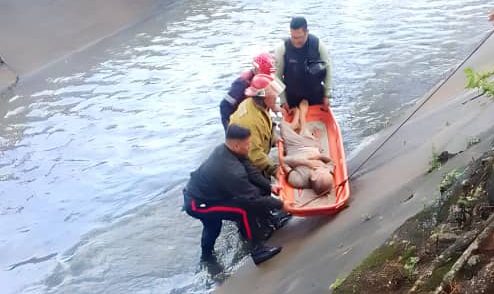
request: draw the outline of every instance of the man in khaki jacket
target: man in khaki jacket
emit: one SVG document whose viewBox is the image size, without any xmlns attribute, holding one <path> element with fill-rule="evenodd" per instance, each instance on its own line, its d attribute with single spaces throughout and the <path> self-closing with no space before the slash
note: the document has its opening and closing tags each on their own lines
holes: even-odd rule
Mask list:
<svg viewBox="0 0 494 294">
<path fill-rule="evenodd" d="M 278 96 L 284 89 L 284 84 L 277 79 L 269 75 L 263 74 L 257 74 L 253 79 L 250 86 L 246 89 L 245 93 L 248 98 L 243 101 L 235 112 L 230 117 L 230 122 L 249 129 L 251 133 L 251 147 L 248 156 L 252 164 L 260 170 L 267 176 L 275 176 L 278 166 L 268 156 L 274 139 L 273 132 L 273 126 L 269 110 L 277 111 L 276 106 L 276 100 Z"/>
</svg>

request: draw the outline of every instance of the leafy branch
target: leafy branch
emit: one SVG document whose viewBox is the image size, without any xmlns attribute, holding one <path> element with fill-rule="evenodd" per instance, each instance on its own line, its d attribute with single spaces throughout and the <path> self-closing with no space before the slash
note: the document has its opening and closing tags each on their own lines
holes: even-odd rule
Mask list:
<svg viewBox="0 0 494 294">
<path fill-rule="evenodd" d="M 494 76 L 494 70 L 487 72 L 476 72 L 470 67 L 464 69 L 467 79 L 466 89 L 477 89 L 481 91 L 482 95 L 486 94 L 487 95 L 494 98 L 494 81 L 490 78 Z"/>
</svg>

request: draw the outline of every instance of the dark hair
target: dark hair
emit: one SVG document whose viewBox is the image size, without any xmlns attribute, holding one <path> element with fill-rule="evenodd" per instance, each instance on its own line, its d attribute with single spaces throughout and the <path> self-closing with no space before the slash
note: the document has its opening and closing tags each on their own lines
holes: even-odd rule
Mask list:
<svg viewBox="0 0 494 294">
<path fill-rule="evenodd" d="M 251 136 L 251 133 L 249 129 L 240 126 L 236 124 L 230 124 L 227 129 L 226 134 L 226 139 L 235 139 L 242 140 L 246 139 Z"/>
<path fill-rule="evenodd" d="M 305 30 L 303 31 L 307 31 L 307 22 L 305 18 L 303 17 L 293 17 L 291 20 L 290 25 L 290 29 L 295 30 L 302 28 Z"/>
</svg>

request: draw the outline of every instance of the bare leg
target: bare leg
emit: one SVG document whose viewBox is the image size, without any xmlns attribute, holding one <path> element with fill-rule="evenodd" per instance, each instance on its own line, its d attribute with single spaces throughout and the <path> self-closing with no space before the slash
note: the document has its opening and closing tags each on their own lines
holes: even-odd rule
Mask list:
<svg viewBox="0 0 494 294">
<path fill-rule="evenodd" d="M 290 126 L 293 130 L 298 131 L 296 130 L 300 128 L 300 112 L 298 108 L 294 108 L 293 111 L 293 119 L 291 123 L 289 123 Z"/>
<path fill-rule="evenodd" d="M 307 100 L 302 100 L 300 104 L 299 105 L 300 115 L 299 113 L 300 125 L 300 132 L 301 134 L 304 130 L 306 122 L 306 119 L 308 111 L 309 106 Z"/>
</svg>

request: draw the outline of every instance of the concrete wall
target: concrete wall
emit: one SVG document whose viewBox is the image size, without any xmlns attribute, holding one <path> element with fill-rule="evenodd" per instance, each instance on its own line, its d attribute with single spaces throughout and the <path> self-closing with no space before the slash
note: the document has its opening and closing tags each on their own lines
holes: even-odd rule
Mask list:
<svg viewBox="0 0 494 294">
<path fill-rule="evenodd" d="M 164 5 L 171 1 L 147 0 L 0 0 L 0 55 L 8 66 L 21 77 L 31 74 L 49 64 L 95 43 L 102 39 L 149 17 L 160 5 Z"/>
</svg>

